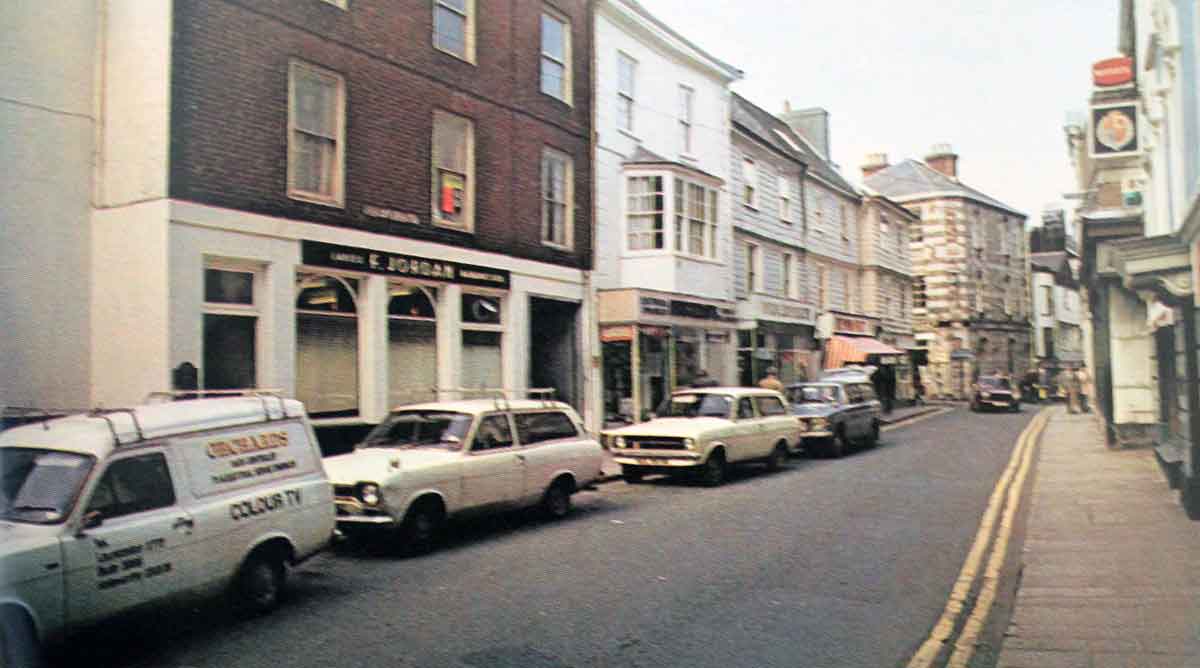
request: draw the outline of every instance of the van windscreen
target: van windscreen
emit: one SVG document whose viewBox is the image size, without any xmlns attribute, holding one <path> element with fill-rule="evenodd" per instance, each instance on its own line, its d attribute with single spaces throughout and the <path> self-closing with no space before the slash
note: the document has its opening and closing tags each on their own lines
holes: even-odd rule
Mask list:
<svg viewBox="0 0 1200 668">
<path fill-rule="evenodd" d="M 29 448 L 0 448 L 0 519 L 23 523 L 54 524 L 64 521 L 69 514 L 82 484 L 95 462 L 92 457 L 75 453 Z"/>
</svg>

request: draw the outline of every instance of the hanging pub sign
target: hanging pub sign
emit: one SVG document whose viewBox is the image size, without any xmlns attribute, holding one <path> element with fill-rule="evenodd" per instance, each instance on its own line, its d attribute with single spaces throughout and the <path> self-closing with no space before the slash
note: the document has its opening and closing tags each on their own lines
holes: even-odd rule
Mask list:
<svg viewBox="0 0 1200 668">
<path fill-rule="evenodd" d="M 395 276 L 421 278 L 449 283 L 503 289 L 507 290 L 510 286 L 510 272 L 505 270 L 395 253 L 303 240 L 302 245 L 302 264 L 314 267 L 322 267 Z"/>
<path fill-rule="evenodd" d="M 1140 151 L 1137 130 L 1137 105 L 1131 101 L 1117 104 L 1094 105 L 1091 110 L 1091 156 L 1097 158 L 1121 157 L 1135 155 Z"/>
<path fill-rule="evenodd" d="M 1128 84 L 1133 81 L 1133 62 L 1131 57 L 1121 56 L 1098 61 L 1092 65 L 1093 82 L 1096 87 L 1108 87 Z"/>
</svg>

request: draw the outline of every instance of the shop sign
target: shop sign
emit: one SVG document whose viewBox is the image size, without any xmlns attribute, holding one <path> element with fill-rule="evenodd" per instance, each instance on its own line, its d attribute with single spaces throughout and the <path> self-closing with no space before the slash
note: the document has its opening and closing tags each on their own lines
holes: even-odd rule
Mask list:
<svg viewBox="0 0 1200 668">
<path fill-rule="evenodd" d="M 1093 82 L 1095 86 L 1100 87 L 1116 86 L 1131 83 L 1134 75 L 1132 58 L 1125 56 L 1121 56 L 1098 61 L 1092 65 Z"/>
<path fill-rule="evenodd" d="M 675 316 L 716 321 L 732 322 L 737 320 L 735 310 L 730 308 L 678 299 L 671 299 L 670 304 L 670 314 Z"/>
<path fill-rule="evenodd" d="M 1091 156 L 1097 158 L 1118 157 L 1135 155 L 1140 151 L 1137 133 L 1137 110 L 1135 102 L 1128 102 L 1119 104 L 1096 105 L 1091 108 L 1092 120 L 1090 125 L 1091 139 Z"/>
<path fill-rule="evenodd" d="M 625 342 L 633 340 L 635 330 L 633 325 L 621 325 L 617 326 L 606 326 L 601 328 L 600 333 L 600 338 L 602 342 Z"/>
<path fill-rule="evenodd" d="M 642 296 L 639 301 L 640 305 L 640 310 L 643 315 L 656 315 L 663 316 L 671 314 L 671 301 L 667 299 L 655 297 Z"/>
<path fill-rule="evenodd" d="M 640 333 L 644 335 L 659 338 L 664 338 L 668 336 L 668 329 L 664 327 L 648 326 L 643 325 L 639 327 Z"/>
<path fill-rule="evenodd" d="M 705 333 L 705 340 L 710 343 L 728 343 L 730 340 L 730 335 L 728 332 L 714 331 L 709 331 Z"/>
<path fill-rule="evenodd" d="M 786 319 L 811 324 L 814 319 L 813 310 L 810 306 L 790 304 L 785 302 L 780 302 L 767 300 L 763 300 L 760 306 L 762 314 L 769 317 Z"/>
<path fill-rule="evenodd" d="M 420 220 L 417 214 L 381 207 L 369 205 L 364 205 L 361 210 L 364 216 L 389 220 L 395 222 L 411 224 L 419 224 Z"/>
<path fill-rule="evenodd" d="M 836 333 L 859 334 L 870 334 L 868 321 L 864 319 L 845 316 L 835 316 L 833 329 Z"/>
<path fill-rule="evenodd" d="M 304 240 L 302 244 L 302 261 L 305 265 L 405 277 L 421 278 L 450 283 L 504 289 L 510 288 L 510 272 L 505 270 L 421 257 L 405 254 L 387 252 Z"/>
</svg>

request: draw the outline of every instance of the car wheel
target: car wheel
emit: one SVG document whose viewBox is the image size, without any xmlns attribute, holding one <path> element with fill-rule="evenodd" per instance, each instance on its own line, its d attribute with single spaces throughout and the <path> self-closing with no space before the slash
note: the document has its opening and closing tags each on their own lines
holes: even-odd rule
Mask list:
<svg viewBox="0 0 1200 668">
<path fill-rule="evenodd" d="M 1016 413 L 1020 413 L 1022 409 L 1019 402 L 1014 402 L 1010 407 L 1011 412 Z"/>
<path fill-rule="evenodd" d="M 621 465 L 622 477 L 627 484 L 638 484 L 642 482 L 645 474 L 641 468 L 635 466 Z"/>
<path fill-rule="evenodd" d="M 235 582 L 234 593 L 237 607 L 252 615 L 261 615 L 272 611 L 280 602 L 285 584 L 287 571 L 282 558 L 269 552 L 259 552 L 252 555 L 243 566 Z"/>
<path fill-rule="evenodd" d="M 38 637 L 32 621 L 24 611 L 13 607 L 0 609 L 0 666 L 41 668 L 45 663 Z"/>
<path fill-rule="evenodd" d="M 412 555 L 423 554 L 431 551 L 434 546 L 438 531 L 443 519 L 441 509 L 431 502 L 418 502 L 409 509 L 399 531 L 402 549 L 407 553 Z"/>
<path fill-rule="evenodd" d="M 874 448 L 878 444 L 880 436 L 880 424 L 877 420 L 872 422 L 872 426 L 866 440 L 866 448 Z"/>
<path fill-rule="evenodd" d="M 788 455 L 788 449 L 785 443 L 781 442 L 775 446 L 765 463 L 767 470 L 772 472 L 780 470 Z"/>
<path fill-rule="evenodd" d="M 835 458 L 840 458 L 846 455 L 852 449 L 852 445 L 846 434 L 844 426 L 839 427 L 834 437 L 831 441 L 831 456 Z"/>
<path fill-rule="evenodd" d="M 701 466 L 700 475 L 701 482 L 706 486 L 713 487 L 721 485 L 725 480 L 727 464 L 723 452 L 718 450 L 712 453 L 706 462 Z"/>
<path fill-rule="evenodd" d="M 559 479 L 555 481 L 545 492 L 542 502 L 542 509 L 545 515 L 552 519 L 561 519 L 570 513 L 572 507 L 571 486 L 566 480 Z"/>
</svg>

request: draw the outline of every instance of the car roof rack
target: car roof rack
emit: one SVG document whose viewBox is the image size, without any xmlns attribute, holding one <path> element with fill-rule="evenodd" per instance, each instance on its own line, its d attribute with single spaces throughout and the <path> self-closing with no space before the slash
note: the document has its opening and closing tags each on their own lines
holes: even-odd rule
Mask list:
<svg viewBox="0 0 1200 668">
<path fill-rule="evenodd" d="M 174 390 L 157 391 L 149 393 L 146 398 L 147 403 L 209 398 L 236 397 L 240 396 L 258 398 L 262 405 L 265 420 L 270 421 L 287 417 L 282 388 L 234 388 L 232 389 Z M 279 418 L 272 418 L 268 399 L 274 399 L 278 404 L 280 414 Z"/>
<path fill-rule="evenodd" d="M 460 394 L 483 394 L 485 398 L 492 398 L 496 410 L 510 410 L 511 395 L 523 395 L 528 398 L 542 401 L 544 407 L 550 407 L 555 400 L 556 388 L 522 388 L 488 387 L 436 387 L 430 388 L 440 397 L 441 392 L 452 392 Z"/>
<path fill-rule="evenodd" d="M 30 406 L 5 406 L 0 409 L 0 420 L 6 425 L 11 421 L 16 422 L 12 426 L 40 422 L 44 430 L 50 430 L 49 421 L 55 418 L 85 413 L 90 409 L 81 408 L 46 407 Z"/>
</svg>

